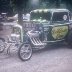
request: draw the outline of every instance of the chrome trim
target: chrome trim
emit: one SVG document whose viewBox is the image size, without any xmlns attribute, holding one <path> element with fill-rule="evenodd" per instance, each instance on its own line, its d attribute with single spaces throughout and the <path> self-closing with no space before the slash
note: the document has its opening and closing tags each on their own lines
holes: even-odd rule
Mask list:
<svg viewBox="0 0 72 72">
<path fill-rule="evenodd" d="M 51 41 L 43 41 L 43 43 L 50 43 L 57 42 L 65 40 L 66 39 L 61 39 L 63 40 L 59 40 Z"/>
<path fill-rule="evenodd" d="M 70 25 L 70 23 L 66 23 L 62 24 L 58 24 L 48 25 L 49 26 L 53 26 L 51 27 L 55 26 L 59 26 Z"/>
</svg>

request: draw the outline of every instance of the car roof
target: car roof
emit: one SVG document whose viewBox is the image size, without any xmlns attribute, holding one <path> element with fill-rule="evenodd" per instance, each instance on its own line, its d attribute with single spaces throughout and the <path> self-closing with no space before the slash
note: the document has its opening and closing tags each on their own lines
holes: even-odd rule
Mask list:
<svg viewBox="0 0 72 72">
<path fill-rule="evenodd" d="M 51 12 L 69 12 L 69 10 L 67 9 L 35 9 L 37 10 L 33 10 L 29 13 L 34 12 L 46 12 L 44 11 Z"/>
</svg>

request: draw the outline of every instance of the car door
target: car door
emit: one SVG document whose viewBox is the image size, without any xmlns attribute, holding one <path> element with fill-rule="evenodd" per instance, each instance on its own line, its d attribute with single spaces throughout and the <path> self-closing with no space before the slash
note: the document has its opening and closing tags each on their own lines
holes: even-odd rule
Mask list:
<svg viewBox="0 0 72 72">
<path fill-rule="evenodd" d="M 53 39 L 56 40 L 60 40 L 64 39 L 67 35 L 69 30 L 69 16 L 68 12 L 62 11 L 60 12 L 54 12 L 53 14 L 52 21 L 51 34 Z"/>
<path fill-rule="evenodd" d="M 55 25 L 51 27 L 51 33 L 53 40 L 60 40 L 65 39 L 66 35 L 67 36 L 69 29 L 69 24 L 57 24 L 59 25 Z"/>
</svg>

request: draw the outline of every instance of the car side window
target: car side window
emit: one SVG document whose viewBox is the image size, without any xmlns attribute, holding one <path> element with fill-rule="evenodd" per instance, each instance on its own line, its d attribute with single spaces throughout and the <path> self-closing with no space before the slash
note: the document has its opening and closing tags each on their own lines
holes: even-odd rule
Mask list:
<svg viewBox="0 0 72 72">
<path fill-rule="evenodd" d="M 55 12 L 53 15 L 52 21 L 54 22 L 55 20 L 55 22 L 58 21 L 69 21 L 68 13 L 66 12 Z"/>
</svg>

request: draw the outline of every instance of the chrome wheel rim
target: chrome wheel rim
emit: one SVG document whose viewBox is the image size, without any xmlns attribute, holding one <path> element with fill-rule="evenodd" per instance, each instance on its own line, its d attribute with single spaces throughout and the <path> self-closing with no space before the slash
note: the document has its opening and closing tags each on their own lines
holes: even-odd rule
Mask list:
<svg viewBox="0 0 72 72">
<path fill-rule="evenodd" d="M 30 58 L 32 54 L 32 50 L 30 44 L 25 44 L 21 47 L 20 54 L 21 58 L 24 60 L 26 60 Z"/>
</svg>

